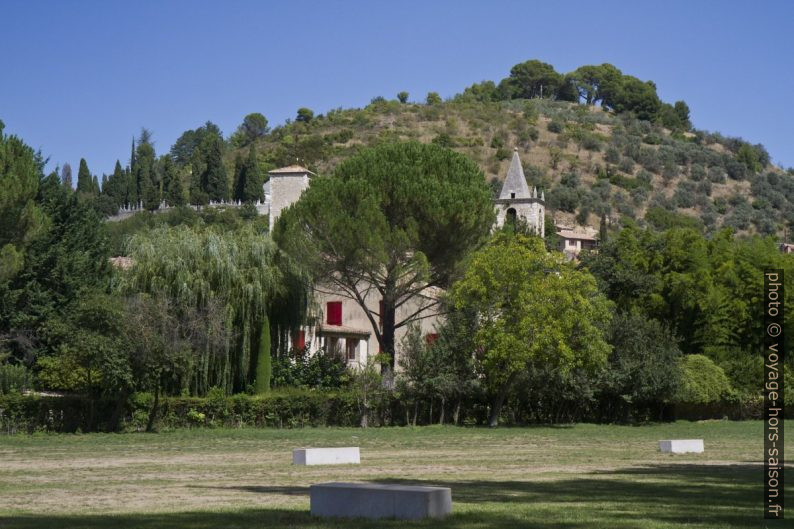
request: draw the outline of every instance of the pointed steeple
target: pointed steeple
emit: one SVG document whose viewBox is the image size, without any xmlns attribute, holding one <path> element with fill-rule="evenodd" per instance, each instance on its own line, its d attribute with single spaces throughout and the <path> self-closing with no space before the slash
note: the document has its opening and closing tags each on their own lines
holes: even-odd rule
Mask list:
<svg viewBox="0 0 794 529">
<path fill-rule="evenodd" d="M 523 199 L 532 198 L 523 170 L 517 150 L 515 147 L 513 156 L 500 194 L 499 199 L 512 199 L 510 198 Z"/>
</svg>

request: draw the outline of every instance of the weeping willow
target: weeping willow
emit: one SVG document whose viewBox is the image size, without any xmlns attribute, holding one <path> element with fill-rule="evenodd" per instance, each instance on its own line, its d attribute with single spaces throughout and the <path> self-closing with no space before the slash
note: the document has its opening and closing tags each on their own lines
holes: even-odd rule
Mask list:
<svg viewBox="0 0 794 529">
<path fill-rule="evenodd" d="M 224 232 L 180 226 L 160 228 L 132 237 L 128 244 L 127 253 L 133 260 L 133 267 L 121 278 L 118 288 L 124 294 L 144 293 L 166 296 L 174 301 L 176 306 L 202 308 L 220 301 L 224 306 L 228 338 L 222 342 L 193 353 L 190 379 L 183 384 L 192 394 L 203 395 L 212 386 L 224 388 L 228 394 L 244 390 L 254 379 L 263 325 L 267 320 L 267 314 L 279 300 L 291 299 L 289 278 L 299 275 L 295 270 L 284 270 L 286 260 L 279 259 L 276 247 L 269 237 L 248 228 L 232 232 Z"/>
</svg>

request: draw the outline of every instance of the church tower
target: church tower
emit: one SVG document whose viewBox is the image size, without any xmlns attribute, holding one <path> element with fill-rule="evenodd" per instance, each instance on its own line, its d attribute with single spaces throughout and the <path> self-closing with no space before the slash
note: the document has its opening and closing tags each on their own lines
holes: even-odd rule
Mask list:
<svg viewBox="0 0 794 529">
<path fill-rule="evenodd" d="M 542 191 L 539 198 L 536 187 L 530 190 L 525 177 L 517 149 L 515 149 L 499 198 L 495 202 L 497 216 L 496 227 L 502 227 L 506 223 L 514 223 L 521 218 L 534 232 L 543 237 L 545 228 L 545 195 Z"/>
</svg>

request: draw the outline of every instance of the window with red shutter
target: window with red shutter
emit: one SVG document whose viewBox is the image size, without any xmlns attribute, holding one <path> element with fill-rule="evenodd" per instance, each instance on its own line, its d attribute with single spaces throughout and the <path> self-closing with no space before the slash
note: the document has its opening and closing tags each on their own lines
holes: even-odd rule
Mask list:
<svg viewBox="0 0 794 529">
<path fill-rule="evenodd" d="M 327 325 L 342 325 L 342 301 L 331 301 L 327 303 Z"/>
<path fill-rule="evenodd" d="M 294 333 L 293 338 L 293 348 L 299 351 L 303 351 L 305 347 L 305 330 L 299 330 Z"/>
</svg>

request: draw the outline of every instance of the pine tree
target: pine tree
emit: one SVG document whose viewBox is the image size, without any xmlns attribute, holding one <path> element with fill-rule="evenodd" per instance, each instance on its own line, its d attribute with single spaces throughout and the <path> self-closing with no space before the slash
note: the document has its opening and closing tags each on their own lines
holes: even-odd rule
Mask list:
<svg viewBox="0 0 794 529">
<path fill-rule="evenodd" d="M 100 195 L 100 186 L 97 175 L 93 175 L 92 180 L 92 194 L 96 196 Z"/>
<path fill-rule="evenodd" d="M 215 137 L 210 140 L 208 150 L 205 161 L 206 166 L 201 179 L 203 189 L 207 194 L 210 201 L 223 201 L 229 198 L 227 175 L 223 162 L 222 141 L 220 137 Z"/>
</svg>

